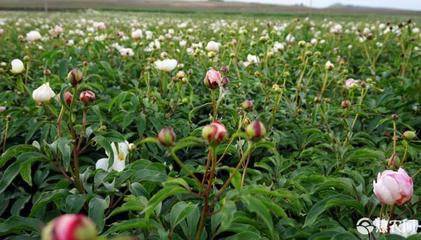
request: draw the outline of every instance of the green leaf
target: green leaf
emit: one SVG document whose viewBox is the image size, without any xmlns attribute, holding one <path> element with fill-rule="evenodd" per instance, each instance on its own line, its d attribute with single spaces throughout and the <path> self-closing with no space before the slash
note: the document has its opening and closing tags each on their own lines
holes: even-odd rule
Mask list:
<svg viewBox="0 0 421 240">
<path fill-rule="evenodd" d="M 243 231 L 245 232 L 238 233 L 232 236 L 223 239 L 228 240 L 237 240 L 254 239 L 261 239 L 261 235 L 259 233 L 250 231 Z"/>
<path fill-rule="evenodd" d="M 362 215 L 363 215 L 364 209 L 360 202 L 349 196 L 341 194 L 337 194 L 337 195 L 330 196 L 318 202 L 311 208 L 306 217 L 305 222 L 303 227 L 305 227 L 313 225 L 321 214 L 330 208 L 335 207 L 350 207 L 355 209 Z"/>
<path fill-rule="evenodd" d="M 41 228 L 43 224 L 39 219 L 22 217 L 20 216 L 13 216 L 4 221 L 5 222 L 0 222 L 0 236 L 2 236 L 13 233 L 16 234 L 21 233 L 24 231 L 40 232 Z"/>
<path fill-rule="evenodd" d="M 170 224 L 172 229 L 173 229 L 191 214 L 196 207 L 197 209 L 197 205 L 195 204 L 183 202 L 177 202 L 172 208 L 170 214 Z"/>
<path fill-rule="evenodd" d="M 104 212 L 105 210 L 108 206 L 107 201 L 103 199 L 97 196 L 97 197 L 92 198 L 89 202 L 88 207 L 88 215 L 94 222 L 98 228 L 99 232 L 102 232 L 103 229 L 105 224 L 105 219 Z"/>
<path fill-rule="evenodd" d="M 33 161 L 27 161 L 23 163 L 22 163 L 20 167 L 20 171 L 19 172 L 23 180 L 30 186 L 32 186 L 32 176 L 31 178 L 32 167 Z"/>
<path fill-rule="evenodd" d="M 176 194 L 185 193 L 189 191 L 184 188 L 177 186 L 171 186 L 169 187 L 165 187 L 163 188 L 158 192 L 149 200 L 148 205 L 144 210 L 146 218 L 150 218 L 149 217 L 160 203 L 167 198 Z"/>
<path fill-rule="evenodd" d="M 59 138 L 57 141 L 57 147 L 60 154 L 61 154 L 63 166 L 66 169 L 64 170 L 69 170 L 71 161 L 71 149 L 70 144 L 71 146 L 71 140 L 69 139 L 63 138 Z"/>
<path fill-rule="evenodd" d="M 272 239 L 277 239 L 275 235 L 272 218 L 271 214 L 269 210 L 263 202 L 259 199 L 258 198 L 251 195 L 244 195 L 246 196 L 242 196 L 242 201 L 246 204 L 247 208 L 247 210 L 254 213 L 262 220 L 263 220 L 264 225 L 268 228 L 271 238 Z"/>
<path fill-rule="evenodd" d="M 68 195 L 65 200 L 65 204 L 64 207 L 66 211 L 66 213 L 78 213 L 83 207 L 85 203 L 85 199 L 83 195 L 81 194 L 70 194 L 72 195 Z"/>
<path fill-rule="evenodd" d="M 10 211 L 11 215 L 12 215 L 16 216 L 20 214 L 20 212 L 24 207 L 27 202 L 31 199 L 31 195 L 27 194 L 25 194 L 16 199 L 12 206 Z"/>
<path fill-rule="evenodd" d="M 7 151 L 2 154 L 0 158 L 0 167 L 3 167 L 8 161 L 14 157 L 15 157 L 22 153 L 27 152 L 33 151 L 37 151 L 39 150 L 32 145 L 26 144 L 22 144 L 24 145 L 19 145 L 13 146 L 7 149 Z"/>
<path fill-rule="evenodd" d="M 109 235 L 113 233 L 126 232 L 133 229 L 144 229 L 148 227 L 150 223 L 145 219 L 132 219 L 130 220 L 125 220 L 117 222 L 112 226 L 105 232 L 104 231 L 104 235 Z"/>
<path fill-rule="evenodd" d="M 137 196 L 130 195 L 125 198 L 125 202 L 122 206 L 117 208 L 112 211 L 108 217 L 109 217 L 125 212 L 132 211 L 139 212 L 143 210 L 146 206 L 147 204 L 147 200 L 145 197 L 141 196 L 135 197 Z"/>
<path fill-rule="evenodd" d="M 20 169 L 20 164 L 24 161 L 16 161 L 13 163 L 5 170 L 3 175 L 1 179 L 0 180 L 0 193 L 4 192 L 9 185 L 10 185 L 13 180 L 18 174 Z"/>
<path fill-rule="evenodd" d="M 29 216 L 33 216 L 39 212 L 42 208 L 52 201 L 56 201 L 60 200 L 65 196 L 68 191 L 64 189 L 58 189 L 60 190 L 56 190 L 45 192 L 39 195 L 32 207 L 31 212 Z"/>
</svg>

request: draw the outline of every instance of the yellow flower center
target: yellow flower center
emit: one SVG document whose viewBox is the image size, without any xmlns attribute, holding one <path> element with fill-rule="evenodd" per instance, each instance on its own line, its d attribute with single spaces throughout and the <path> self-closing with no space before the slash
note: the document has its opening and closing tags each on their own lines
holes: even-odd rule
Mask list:
<svg viewBox="0 0 421 240">
<path fill-rule="evenodd" d="M 125 154 L 121 152 L 119 152 L 118 155 L 118 157 L 120 161 L 124 161 L 125 159 Z"/>
</svg>

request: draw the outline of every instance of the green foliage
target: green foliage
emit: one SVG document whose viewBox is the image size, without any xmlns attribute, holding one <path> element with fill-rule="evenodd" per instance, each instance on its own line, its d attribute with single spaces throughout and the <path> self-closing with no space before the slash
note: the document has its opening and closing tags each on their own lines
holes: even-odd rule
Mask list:
<svg viewBox="0 0 421 240">
<path fill-rule="evenodd" d="M 362 217 L 379 218 L 381 206 L 373 193 L 373 181 L 382 170 L 403 167 L 414 179 L 414 194 L 410 202 L 395 208 L 395 217 L 421 220 L 420 195 L 421 144 L 419 139 L 421 126 L 420 35 L 417 29 L 419 18 L 410 23 L 399 18 L 381 28 L 381 22 L 359 18 L 330 18 L 325 21 L 317 17 L 308 19 L 254 18 L 235 16 L 190 16 L 92 12 L 26 16 L 21 13 L 1 13 L 7 20 L 0 28 L 5 31 L 0 36 L 0 107 L 7 107 L 0 114 L 0 239 L 39 239 L 42 226 L 61 214 L 80 213 L 90 216 L 102 238 L 133 236 L 146 239 L 361 239 L 354 225 Z M 202 127 L 218 118 L 229 133 L 220 144 L 209 144 L 201 138 Z M 210 67 L 218 70 L 226 66 L 230 70 L 223 74 L 231 80 L 225 88 L 210 90 L 202 82 Z M 39 105 L 32 98 L 32 92 L 47 81 L 57 96 L 48 103 Z M 266 126 L 267 134 L 260 139 L 248 139 L 243 129 L 256 118 Z M 177 136 L 175 144 L 167 147 L 160 145 L 157 135 L 164 126 L 173 128 Z M 153 62 L 165 58 L 177 59 L 179 65 L 170 72 L 159 71 Z M 83 74 L 83 81 L 74 88 L 66 75 L 76 66 Z M 78 95 L 85 90 L 95 91 L 96 101 L 82 105 Z M 10 63 L 15 57 L 24 61 L 25 71 L 19 74 L 12 74 Z M 31 43 L 25 40 L 26 32 L 38 30 L 45 39 Z M 134 56 L 123 56 L 114 43 L 133 50 Z M 218 52 L 207 51 L 206 46 L 210 40 L 220 43 Z M 349 77 L 359 80 L 357 86 L 348 89 L 344 83 Z M 240 104 L 247 99 L 253 99 L 253 109 L 244 110 Z M 402 133 L 407 130 L 416 131 L 417 139 L 405 139 Z M 143 32 L 141 39 L 132 39 L 131 31 L 140 28 Z M 51 31 L 56 25 L 63 26 L 64 32 L 56 37 Z M 260 58 L 256 63 L 244 64 L 250 54 Z M 73 103 L 68 105 L 65 98 L 65 91 L 73 93 Z M 106 29 L 94 29 L 96 21 L 104 21 Z M 332 70 L 325 70 L 327 60 L 335 64 Z M 331 28 L 340 23 L 342 30 L 336 33 Z M 376 239 L 390 239 L 377 233 Z M 98 167 L 99 159 L 104 159 L 106 163 Z M 400 116 L 394 120 L 390 116 L 395 113 Z M 150 31 L 153 37 L 147 37 L 146 31 Z M 394 152 L 399 158 L 390 159 Z"/>
</svg>

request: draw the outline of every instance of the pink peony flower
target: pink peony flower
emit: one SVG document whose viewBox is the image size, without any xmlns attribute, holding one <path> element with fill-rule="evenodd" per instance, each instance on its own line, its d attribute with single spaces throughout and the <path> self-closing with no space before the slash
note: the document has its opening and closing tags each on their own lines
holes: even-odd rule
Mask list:
<svg viewBox="0 0 421 240">
<path fill-rule="evenodd" d="M 210 88 L 213 89 L 217 88 L 218 86 L 222 84 L 223 80 L 222 76 L 220 72 L 212 68 L 206 73 L 204 80 L 205 85 Z"/>
<path fill-rule="evenodd" d="M 373 181 L 374 192 L 376 196 L 380 202 L 389 205 L 395 205 L 393 204 L 401 205 L 405 203 L 410 200 L 413 194 L 413 181 L 411 177 L 400 167 L 398 171 L 386 170 L 378 174 L 377 181 Z"/>
<path fill-rule="evenodd" d="M 349 80 L 348 78 L 345 82 L 345 87 L 346 89 L 350 89 L 354 87 L 358 86 L 359 82 L 359 80 L 355 80 L 351 78 Z"/>
</svg>

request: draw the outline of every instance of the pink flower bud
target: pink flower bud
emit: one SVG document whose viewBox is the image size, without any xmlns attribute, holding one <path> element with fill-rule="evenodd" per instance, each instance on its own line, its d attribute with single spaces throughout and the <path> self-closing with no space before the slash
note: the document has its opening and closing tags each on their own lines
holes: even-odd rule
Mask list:
<svg viewBox="0 0 421 240">
<path fill-rule="evenodd" d="M 65 214 L 51 221 L 42 231 L 42 240 L 93 240 L 97 239 L 97 233 L 96 228 L 94 224 L 90 219 L 85 216 L 81 214 Z"/>
<path fill-rule="evenodd" d="M 227 131 L 224 125 L 218 121 L 216 120 L 210 124 L 204 127 L 202 131 L 202 137 L 206 140 L 207 140 L 209 144 L 217 143 L 215 144 L 217 144 L 221 142 L 225 139 L 227 135 Z"/>
<path fill-rule="evenodd" d="M 168 127 L 169 128 L 165 128 L 161 129 L 161 130 L 158 135 L 158 139 L 161 144 L 165 146 L 171 146 L 175 144 L 176 139 L 176 135 L 173 129 Z"/>
<path fill-rule="evenodd" d="M 260 120 L 256 120 L 252 122 L 247 126 L 246 131 L 247 136 L 251 139 L 254 140 L 260 139 L 262 137 L 266 134 L 266 129 L 262 122 L 258 121 Z"/>
<path fill-rule="evenodd" d="M 248 99 L 248 100 L 243 101 L 242 105 L 241 105 L 243 109 L 249 111 L 253 109 L 253 100 Z"/>
<path fill-rule="evenodd" d="M 0 113 L 5 112 L 6 111 L 6 107 L 4 106 L 0 106 Z"/>
<path fill-rule="evenodd" d="M 68 91 L 67 90 L 64 94 L 64 101 L 65 101 L 67 105 L 71 105 L 71 104 L 73 100 L 73 95 Z"/>
<path fill-rule="evenodd" d="M 341 102 L 341 106 L 343 109 L 347 109 L 350 105 L 350 101 L 348 100 L 344 100 Z"/>
<path fill-rule="evenodd" d="M 218 86 L 222 84 L 222 76 L 220 72 L 212 68 L 206 73 L 206 75 L 204 79 L 204 84 L 208 87 L 212 89 L 214 89 L 218 87 Z"/>
<path fill-rule="evenodd" d="M 96 98 L 95 93 L 89 90 L 87 90 L 82 92 L 81 91 L 80 98 L 80 102 L 81 100 L 84 104 L 88 104 L 94 102 Z"/>
<path fill-rule="evenodd" d="M 354 87 L 358 86 L 359 82 L 360 82 L 359 80 L 355 80 L 351 78 L 349 80 L 348 78 L 345 82 L 345 87 L 346 89 L 350 89 Z"/>
<path fill-rule="evenodd" d="M 378 174 L 377 178 L 377 182 L 373 180 L 373 189 L 374 193 L 380 202 L 384 204 L 391 205 L 398 204 L 396 205 L 401 205 L 409 201 L 413 194 L 413 181 L 411 177 L 400 167 L 398 171 L 386 170 Z"/>
</svg>

